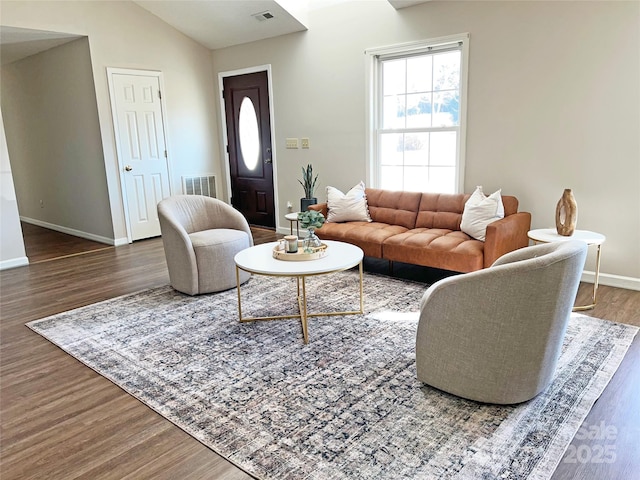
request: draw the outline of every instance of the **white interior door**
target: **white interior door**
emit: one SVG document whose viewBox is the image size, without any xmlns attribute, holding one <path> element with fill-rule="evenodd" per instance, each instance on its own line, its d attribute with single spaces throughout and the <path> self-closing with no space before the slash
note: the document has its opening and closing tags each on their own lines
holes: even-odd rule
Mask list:
<svg viewBox="0 0 640 480">
<path fill-rule="evenodd" d="M 119 73 L 111 71 L 109 76 L 112 96 L 112 106 L 120 168 L 123 181 L 128 234 L 131 241 L 160 235 L 160 229 L 157 213 L 157 202 L 170 195 L 165 133 L 160 96 L 160 80 L 158 75 Z"/>
</svg>

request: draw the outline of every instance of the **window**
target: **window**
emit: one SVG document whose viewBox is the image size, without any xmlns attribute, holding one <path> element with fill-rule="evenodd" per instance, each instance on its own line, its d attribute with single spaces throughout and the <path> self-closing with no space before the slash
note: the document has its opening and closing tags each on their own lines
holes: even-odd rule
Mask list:
<svg viewBox="0 0 640 480">
<path fill-rule="evenodd" d="M 369 81 L 371 106 L 369 110 L 369 183 L 376 187 L 392 190 L 421 191 L 444 193 L 462 192 L 464 160 L 464 111 L 468 34 L 434 40 L 368 50 L 371 68 Z"/>
</svg>

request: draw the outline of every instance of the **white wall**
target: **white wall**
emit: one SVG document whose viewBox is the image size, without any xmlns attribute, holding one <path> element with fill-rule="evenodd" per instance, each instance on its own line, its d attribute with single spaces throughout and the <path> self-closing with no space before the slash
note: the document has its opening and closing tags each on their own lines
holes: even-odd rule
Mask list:
<svg viewBox="0 0 640 480">
<path fill-rule="evenodd" d="M 105 69 L 109 66 L 163 71 L 166 89 L 169 151 L 172 162 L 173 190 L 179 191 L 181 174 L 210 172 L 221 176 L 219 133 L 216 110 L 216 73 L 271 63 L 274 83 L 276 144 L 281 217 L 288 199 L 295 205 L 303 192 L 297 182 L 301 166 L 311 161 L 320 175 L 319 197 L 327 184 L 346 189 L 365 177 L 365 85 L 364 50 L 368 48 L 465 32 L 471 33 L 468 109 L 466 191 L 481 183 L 487 191 L 498 188 L 521 199 L 521 209 L 533 212 L 533 228 L 552 226 L 556 202 L 564 188 L 573 188 L 579 207 L 578 227 L 606 234 L 602 263 L 605 282 L 615 283 L 617 276 L 640 279 L 640 34 L 640 2 L 483 2 L 435 1 L 396 11 L 384 0 L 354 1 L 309 11 L 308 31 L 216 51 L 211 53 L 131 2 L 23 1 L 2 3 L 2 25 L 87 35 L 89 41 L 113 227 L 116 239 L 126 237 Z M 311 150 L 284 150 L 285 137 L 310 137 Z"/>
<path fill-rule="evenodd" d="M 5 134 L 3 117 L 0 112 L 0 230 L 0 269 L 22 266 L 28 264 L 24 246 L 14 187 Z"/>
<path fill-rule="evenodd" d="M 20 216 L 28 221 L 107 243 L 114 238 L 107 185 L 88 41 L 84 38 L 74 41 L 2 67 L 1 100 L 11 155 L 12 168 Z"/>
<path fill-rule="evenodd" d="M 181 175 L 199 173 L 213 173 L 221 176 L 218 145 L 214 82 L 209 50 L 188 38 L 132 2 L 108 1 L 101 2 L 73 1 L 48 1 L 40 2 L 26 0 L 17 2 L 2 2 L 2 25 L 76 34 L 88 37 L 95 85 L 95 91 L 109 197 L 109 209 L 111 213 L 113 233 L 117 242 L 126 241 L 126 232 L 110 105 L 106 71 L 107 67 L 155 70 L 163 72 L 165 89 L 168 149 L 171 164 L 172 192 L 181 193 Z"/>
<path fill-rule="evenodd" d="M 638 286 L 640 270 L 640 2 L 485 2 L 435 1 L 396 11 L 384 0 L 354 1 L 310 11 L 307 31 L 212 52 L 215 73 L 271 63 L 273 76 L 280 218 L 284 215 L 287 199 L 296 205 L 303 192 L 297 181 L 301 165 L 311 162 L 320 175 L 319 198 L 328 184 L 346 190 L 366 176 L 365 141 L 365 49 L 380 46 L 469 32 L 470 48 L 465 190 L 470 193 L 475 185 L 483 185 L 488 192 L 498 188 L 520 199 L 520 209 L 533 213 L 532 228 L 554 227 L 555 205 L 565 188 L 573 188 L 579 207 L 578 228 L 606 234 L 602 260 L 603 283 Z M 310 137 L 311 150 L 284 150 L 285 137 Z M 593 251 L 586 269 L 593 268 Z"/>
</svg>

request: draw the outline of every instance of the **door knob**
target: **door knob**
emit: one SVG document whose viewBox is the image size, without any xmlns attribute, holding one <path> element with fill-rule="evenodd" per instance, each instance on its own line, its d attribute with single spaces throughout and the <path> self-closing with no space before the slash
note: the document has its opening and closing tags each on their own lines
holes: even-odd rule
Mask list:
<svg viewBox="0 0 640 480">
<path fill-rule="evenodd" d="M 126 165 L 125 167 L 125 171 L 132 171 L 133 169 L 133 167 L 129 165 Z"/>
</svg>

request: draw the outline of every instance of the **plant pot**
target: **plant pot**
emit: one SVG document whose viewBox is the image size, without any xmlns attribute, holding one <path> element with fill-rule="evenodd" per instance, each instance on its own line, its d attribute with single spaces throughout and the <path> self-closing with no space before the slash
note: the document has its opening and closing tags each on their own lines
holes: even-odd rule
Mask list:
<svg viewBox="0 0 640 480">
<path fill-rule="evenodd" d="M 314 198 L 301 198 L 300 201 L 300 211 L 302 212 L 307 211 L 307 210 L 310 205 L 314 205 L 318 203 L 316 197 L 312 197 Z"/>
</svg>

